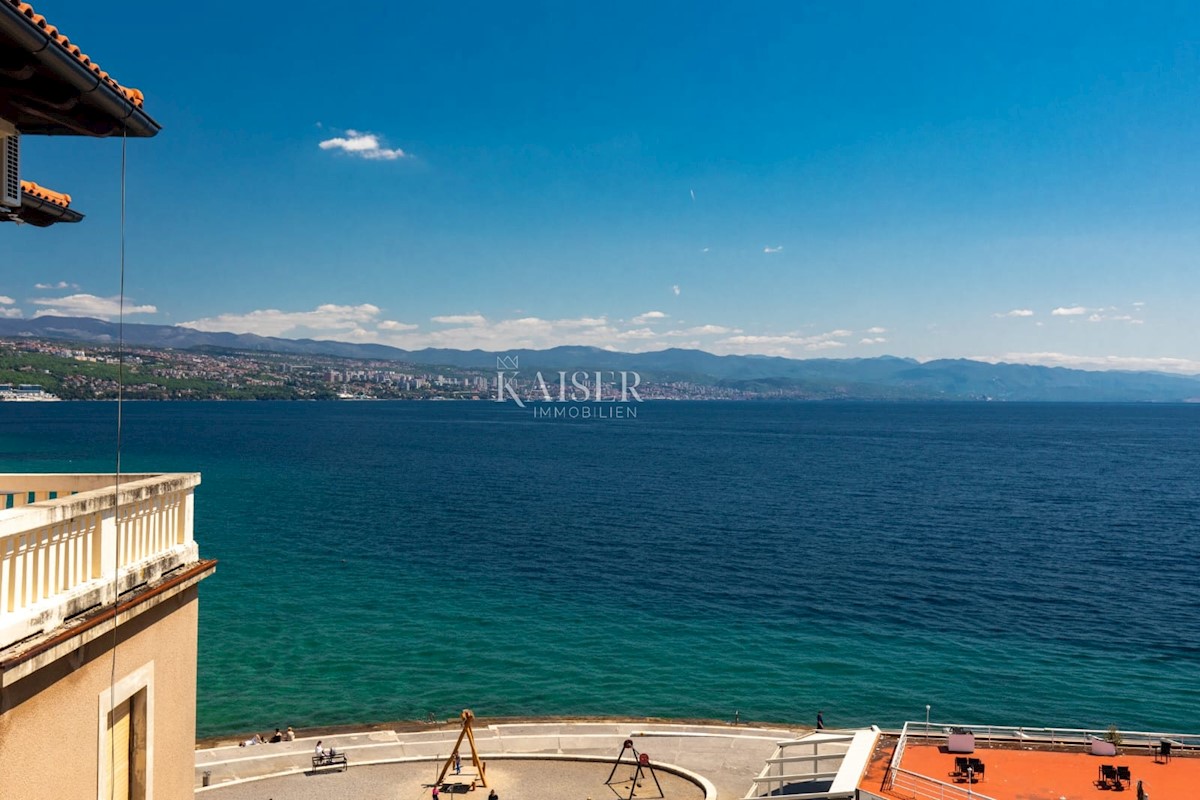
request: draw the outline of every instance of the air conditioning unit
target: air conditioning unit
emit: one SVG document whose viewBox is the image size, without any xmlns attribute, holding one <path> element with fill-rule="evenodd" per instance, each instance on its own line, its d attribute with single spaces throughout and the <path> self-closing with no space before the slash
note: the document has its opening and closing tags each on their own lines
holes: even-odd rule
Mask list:
<svg viewBox="0 0 1200 800">
<path fill-rule="evenodd" d="M 21 190 L 19 166 L 19 134 L 10 126 L 0 124 L 0 205 L 19 207 L 21 203 Z"/>
</svg>

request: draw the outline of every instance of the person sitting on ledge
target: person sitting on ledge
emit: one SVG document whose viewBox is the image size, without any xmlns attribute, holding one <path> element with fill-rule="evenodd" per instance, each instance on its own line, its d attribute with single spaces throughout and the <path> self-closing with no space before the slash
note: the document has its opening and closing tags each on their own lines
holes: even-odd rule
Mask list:
<svg viewBox="0 0 1200 800">
<path fill-rule="evenodd" d="M 277 727 L 274 733 L 269 740 L 270 743 L 278 743 L 283 741 L 283 735 L 280 729 Z"/>
<path fill-rule="evenodd" d="M 285 741 L 294 741 L 296 737 L 295 731 L 289 725 L 284 736 Z"/>
</svg>

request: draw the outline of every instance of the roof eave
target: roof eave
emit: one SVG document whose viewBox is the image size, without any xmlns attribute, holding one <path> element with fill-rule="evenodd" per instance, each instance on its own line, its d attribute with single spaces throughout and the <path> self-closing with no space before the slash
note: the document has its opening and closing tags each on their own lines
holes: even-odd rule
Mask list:
<svg viewBox="0 0 1200 800">
<path fill-rule="evenodd" d="M 162 128 L 156 121 L 121 93 L 114 89 L 46 34 L 33 25 L 8 2 L 0 2 L 0 31 L 24 49 L 42 68 L 78 92 L 81 100 L 104 113 L 116 123 L 110 135 L 123 134 L 134 137 L 153 137 Z"/>
<path fill-rule="evenodd" d="M 19 221 L 39 227 L 47 227 L 56 223 L 76 223 L 85 218 L 83 214 L 70 208 L 42 199 L 28 192 L 22 192 L 21 199 L 21 206 L 17 208 L 0 207 L 4 211 L 8 211 L 8 218 L 15 221 Z"/>
</svg>

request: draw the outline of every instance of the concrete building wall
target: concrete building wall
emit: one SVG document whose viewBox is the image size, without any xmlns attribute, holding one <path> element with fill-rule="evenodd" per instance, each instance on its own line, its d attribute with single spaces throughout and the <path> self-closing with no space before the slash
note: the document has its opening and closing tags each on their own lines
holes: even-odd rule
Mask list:
<svg viewBox="0 0 1200 800">
<path fill-rule="evenodd" d="M 144 701 L 145 751 L 145 800 L 180 800 L 193 797 L 198 601 L 195 584 L 122 624 L 116 631 L 115 670 L 113 666 L 113 636 L 105 635 L 13 684 L 0 695 L 0 798 L 18 800 L 104 800 L 101 751 L 110 698 L 116 703 L 135 695 L 134 705 Z"/>
</svg>

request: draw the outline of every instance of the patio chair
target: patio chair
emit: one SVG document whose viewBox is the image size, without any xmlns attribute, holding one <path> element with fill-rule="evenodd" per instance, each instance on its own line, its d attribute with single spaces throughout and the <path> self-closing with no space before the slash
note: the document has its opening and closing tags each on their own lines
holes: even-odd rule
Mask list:
<svg viewBox="0 0 1200 800">
<path fill-rule="evenodd" d="M 1155 755 L 1155 763 L 1169 763 L 1171 758 L 1172 742 L 1163 740 L 1165 741 L 1160 741 L 1158 749 Z"/>
<path fill-rule="evenodd" d="M 969 765 L 968 758 L 964 756 L 955 757 L 954 764 L 954 770 L 951 774 L 952 776 L 957 777 L 965 775 Z"/>
<path fill-rule="evenodd" d="M 977 760 L 977 763 L 975 764 L 974 773 L 976 777 L 980 780 L 985 780 L 985 764 L 981 761 Z"/>
<path fill-rule="evenodd" d="M 1099 776 L 1096 785 L 1101 788 L 1106 788 L 1116 782 L 1116 768 L 1112 765 L 1101 765 L 1099 768 Z"/>
<path fill-rule="evenodd" d="M 1122 781 L 1127 787 L 1131 782 L 1131 772 L 1129 766 L 1122 765 L 1116 767 L 1116 778 L 1119 786 Z"/>
</svg>

